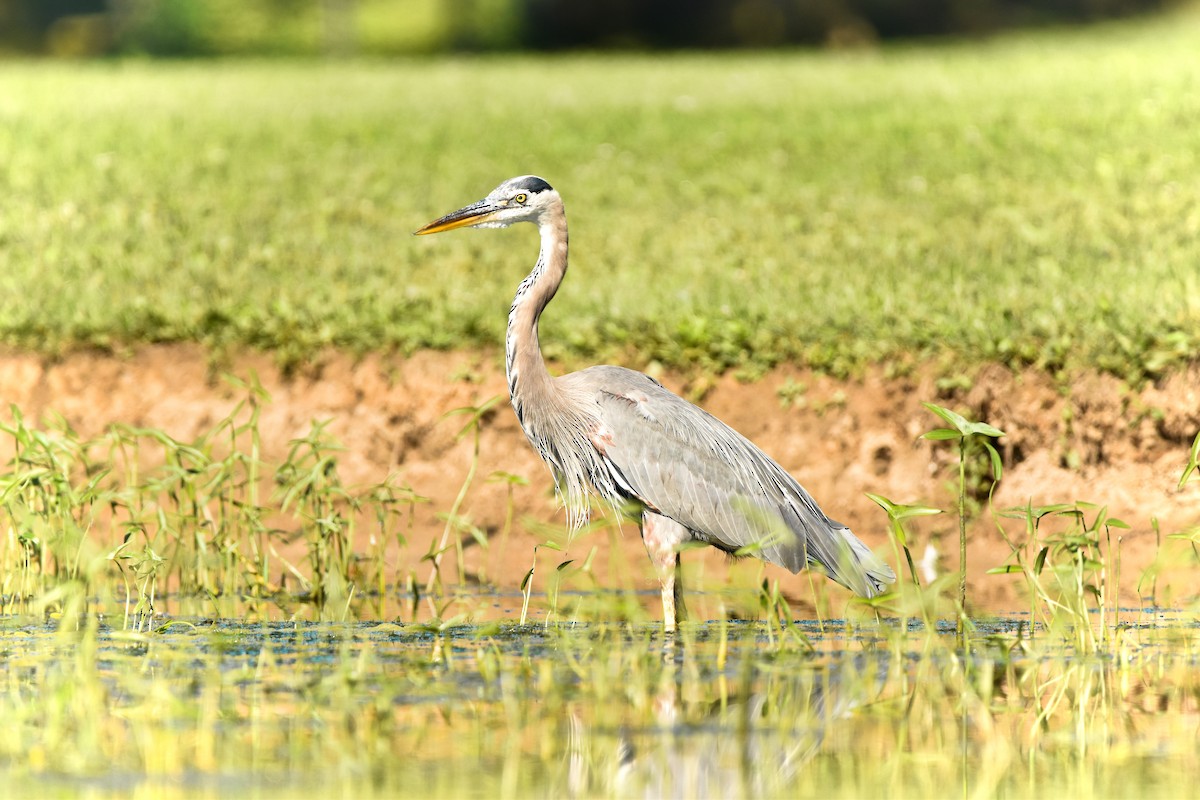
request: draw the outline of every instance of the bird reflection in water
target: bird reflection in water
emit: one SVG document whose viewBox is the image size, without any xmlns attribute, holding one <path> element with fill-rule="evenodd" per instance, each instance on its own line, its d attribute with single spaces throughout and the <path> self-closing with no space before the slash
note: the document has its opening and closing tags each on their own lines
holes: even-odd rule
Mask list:
<svg viewBox="0 0 1200 800">
<path fill-rule="evenodd" d="M 578 709 L 567 718 L 566 786 L 571 797 L 611 794 L 624 797 L 669 798 L 714 798 L 774 796 L 794 785 L 801 770 L 819 751 L 827 732 L 859 707 L 875 700 L 886 679 L 886 663 L 872 656 L 844 661 L 805 664 L 801 669 L 765 670 L 750 657 L 741 658 L 734 668 L 712 678 L 715 685 L 702 684 L 687 645 L 669 637 L 655 691 L 646 698 L 653 724 L 638 728 L 625 725 L 614 731 L 589 724 Z"/>
</svg>

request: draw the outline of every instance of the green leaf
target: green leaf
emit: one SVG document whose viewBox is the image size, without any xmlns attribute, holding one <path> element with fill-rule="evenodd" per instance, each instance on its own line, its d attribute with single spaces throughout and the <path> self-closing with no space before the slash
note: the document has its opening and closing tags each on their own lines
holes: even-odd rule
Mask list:
<svg viewBox="0 0 1200 800">
<path fill-rule="evenodd" d="M 991 458 L 991 463 L 994 480 L 998 482 L 1002 479 L 1002 464 L 1000 455 L 995 447 L 989 442 L 984 441 L 984 444 Z"/>
<path fill-rule="evenodd" d="M 961 438 L 972 435 L 983 435 L 993 437 L 1005 436 L 1004 432 L 985 422 L 973 422 L 953 411 L 935 404 L 926 402 L 922 403 L 926 408 L 940 417 L 952 426 L 958 433 Z M 939 438 L 956 438 L 943 435 Z M 926 434 L 924 438 L 934 438 Z"/>
<path fill-rule="evenodd" d="M 852 599 L 854 603 L 864 605 L 873 608 L 884 606 L 894 601 L 898 595 L 896 592 L 889 592 L 877 595 L 870 598 L 854 597 Z"/>
<path fill-rule="evenodd" d="M 568 566 L 574 562 L 574 559 L 569 559 L 563 562 L 556 566 L 556 571 L 560 572 Z"/>
<path fill-rule="evenodd" d="M 888 516 L 892 532 L 901 546 L 907 548 L 907 535 L 900 521 L 913 517 L 932 515 L 942 513 L 940 509 L 919 505 L 909 505 L 897 504 L 885 497 L 871 493 L 866 493 L 867 497 L 884 509 Z"/>
<path fill-rule="evenodd" d="M 489 544 L 487 535 L 485 531 L 476 525 L 468 525 L 467 530 L 478 545 L 483 548 L 487 548 Z"/>
<path fill-rule="evenodd" d="M 1022 566 L 1014 564 L 988 569 L 986 574 L 1004 574 L 1019 573 L 1023 571 L 1023 567 Z"/>
<path fill-rule="evenodd" d="M 893 512 L 897 506 L 889 499 L 879 495 L 867 492 L 869 493 L 865 493 L 867 497 L 885 510 L 889 517 L 893 517 Z"/>
<path fill-rule="evenodd" d="M 534 569 L 532 567 L 526 574 L 521 582 L 520 587 L 520 591 L 524 592 L 529 583 L 533 577 L 534 573 Z"/>
<path fill-rule="evenodd" d="M 1042 517 L 1053 514 L 1057 514 L 1069 511 L 1074 511 L 1074 507 L 1069 504 L 1063 504 L 1063 503 L 1037 507 L 1030 509 L 1034 517 L 1040 520 Z"/>
<path fill-rule="evenodd" d="M 1048 547 L 1043 547 L 1039 552 L 1035 560 L 1034 569 L 1034 573 L 1039 576 L 1044 568 L 1049 549 Z"/>
<path fill-rule="evenodd" d="M 958 439 L 963 438 L 961 434 L 955 430 L 943 428 L 935 429 L 923 434 L 919 438 L 936 441 Z"/>
<path fill-rule="evenodd" d="M 499 403 L 505 399 L 504 395 L 497 394 L 486 400 L 478 406 L 470 406 L 455 408 L 443 414 L 439 421 L 455 416 L 466 414 L 470 415 L 470 419 L 456 435 L 456 441 L 460 440 L 473 430 L 477 428 L 485 416 Z"/>
<path fill-rule="evenodd" d="M 899 520 L 907 519 L 912 517 L 929 516 L 935 515 L 943 513 L 942 509 L 919 505 L 905 505 L 899 507 L 896 513 L 896 518 Z"/>
<path fill-rule="evenodd" d="M 1008 519 L 1024 519 L 1033 517 L 1032 510 L 1028 506 L 1022 507 L 1011 507 L 1001 510 L 998 514 L 1000 517 Z"/>
<path fill-rule="evenodd" d="M 1191 447 L 1187 464 L 1182 474 L 1177 486 L 1177 490 L 1182 490 L 1184 486 L 1196 471 L 1200 469 L 1200 433 L 1198 433 Z"/>
<path fill-rule="evenodd" d="M 1188 541 L 1200 544 L 1200 526 L 1188 530 L 1169 534 L 1165 538 Z"/>
<path fill-rule="evenodd" d="M 1003 431 L 985 422 L 974 422 L 969 424 L 969 433 L 983 435 L 995 438 L 1001 437 L 1006 435 Z"/>
<path fill-rule="evenodd" d="M 512 485 L 526 486 L 530 483 L 525 477 L 501 470 L 498 470 L 491 473 L 487 479 L 487 483 L 502 483 Z"/>
<path fill-rule="evenodd" d="M 969 429 L 970 423 L 966 418 L 949 409 L 927 402 L 922 402 L 926 408 L 940 417 L 958 431 L 960 435 L 965 436 L 970 433 Z"/>
</svg>

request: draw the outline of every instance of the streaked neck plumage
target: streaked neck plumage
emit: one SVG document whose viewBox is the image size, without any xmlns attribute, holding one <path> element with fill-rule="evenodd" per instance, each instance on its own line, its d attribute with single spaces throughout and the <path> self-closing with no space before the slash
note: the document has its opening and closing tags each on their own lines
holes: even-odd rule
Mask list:
<svg viewBox="0 0 1200 800">
<path fill-rule="evenodd" d="M 576 531 L 589 517 L 589 486 L 615 506 L 620 502 L 617 490 L 590 439 L 594 421 L 590 417 L 585 403 L 549 374 L 539 347 L 538 324 L 542 312 L 561 284 L 567 268 L 567 225 L 561 201 L 556 198 L 538 221 L 541 243 L 537 264 L 519 286 L 510 311 L 506 341 L 506 367 L 511 401 L 519 422 L 529 441 L 551 468 L 558 493 L 566 509 L 569 527 Z"/>
<path fill-rule="evenodd" d="M 540 349 L 538 325 L 542 311 L 554 296 L 566 273 L 568 253 L 568 236 L 565 212 L 559 199 L 539 218 L 540 250 L 536 265 L 519 286 L 510 310 L 506 338 L 506 372 L 511 400 L 522 426 L 530 433 L 525 417 L 529 409 L 540 407 L 544 401 L 552 401 L 553 386 Z"/>
</svg>

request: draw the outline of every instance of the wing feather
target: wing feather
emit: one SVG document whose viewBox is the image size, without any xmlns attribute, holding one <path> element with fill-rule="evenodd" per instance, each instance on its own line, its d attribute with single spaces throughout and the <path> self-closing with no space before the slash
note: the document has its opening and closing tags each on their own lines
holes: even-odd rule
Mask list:
<svg viewBox="0 0 1200 800">
<path fill-rule="evenodd" d="M 843 525 L 828 518 L 805 489 L 757 446 L 712 415 L 672 393 L 647 376 L 618 367 L 594 367 L 569 376 L 589 393 L 604 437 L 597 446 L 616 485 L 648 507 L 684 525 L 697 538 L 729 552 L 748 551 L 796 573 L 811 562 L 821 564 L 831 577 L 862 596 L 872 596 L 894 579 L 893 572 Z"/>
</svg>

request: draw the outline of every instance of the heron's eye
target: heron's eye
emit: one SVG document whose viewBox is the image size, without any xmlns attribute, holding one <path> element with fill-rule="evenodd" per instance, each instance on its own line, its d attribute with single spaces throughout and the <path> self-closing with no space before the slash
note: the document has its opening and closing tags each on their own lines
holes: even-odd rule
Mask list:
<svg viewBox="0 0 1200 800">
<path fill-rule="evenodd" d="M 513 197 L 513 202 L 523 206 L 527 200 L 527 194 L 523 193 L 519 193 Z"/>
</svg>

